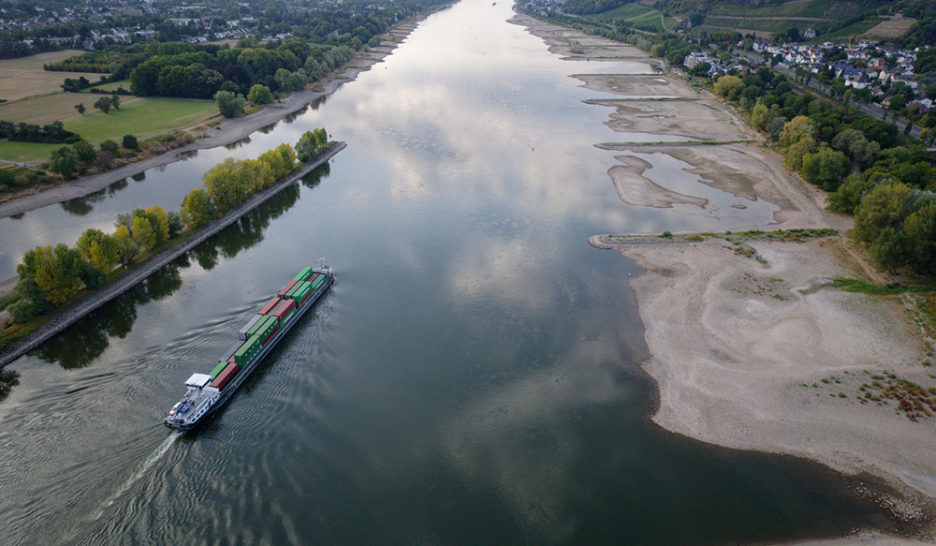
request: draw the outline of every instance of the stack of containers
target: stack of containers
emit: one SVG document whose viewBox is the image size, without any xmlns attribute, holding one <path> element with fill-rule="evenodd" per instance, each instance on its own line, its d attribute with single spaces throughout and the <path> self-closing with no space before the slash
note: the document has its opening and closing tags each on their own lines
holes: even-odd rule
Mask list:
<svg viewBox="0 0 936 546">
<path fill-rule="evenodd" d="M 322 285 L 325 281 L 326 277 L 323 275 L 317 275 L 311 282 L 313 291 L 317 291 Z"/>
<path fill-rule="evenodd" d="M 312 283 L 304 282 L 299 284 L 289 297 L 297 302 L 297 304 L 302 303 L 307 296 L 312 293 L 313 289 L 312 287 Z"/>
<path fill-rule="evenodd" d="M 277 318 L 281 324 L 287 320 L 295 310 L 296 306 L 295 300 L 289 299 L 284 299 L 275 307 L 271 313 L 271 315 Z"/>
<path fill-rule="evenodd" d="M 258 311 L 258 315 L 267 315 L 281 300 L 280 296 L 276 296 L 269 301 Z"/>
<path fill-rule="evenodd" d="M 226 367 L 230 364 L 226 361 L 220 361 L 216 366 L 209 374 L 213 378 L 217 378 L 224 369 Z"/>
<path fill-rule="evenodd" d="M 257 324 L 257 329 L 255 333 L 261 340 L 261 344 L 265 344 L 276 331 L 279 328 L 280 324 L 279 320 L 275 317 L 267 315 L 263 317 Z"/>
<path fill-rule="evenodd" d="M 293 287 L 298 281 L 294 280 L 293 280 L 288 283 L 278 292 L 277 296 L 281 298 L 285 297 L 288 291 L 292 289 Z"/>
<path fill-rule="evenodd" d="M 247 364 L 252 358 L 258 354 L 261 348 L 261 341 L 260 337 L 256 335 L 252 335 L 248 339 L 238 350 L 233 357 L 234 361 L 241 366 Z"/>
<path fill-rule="evenodd" d="M 257 323 L 262 317 L 259 315 L 254 315 L 238 332 L 238 339 L 242 340 L 246 340 L 249 336 Z"/>
<path fill-rule="evenodd" d="M 237 373 L 239 370 L 237 363 L 231 362 L 230 363 L 224 362 L 225 366 L 216 378 L 212 382 L 210 386 L 220 390 L 224 388 Z"/>
</svg>

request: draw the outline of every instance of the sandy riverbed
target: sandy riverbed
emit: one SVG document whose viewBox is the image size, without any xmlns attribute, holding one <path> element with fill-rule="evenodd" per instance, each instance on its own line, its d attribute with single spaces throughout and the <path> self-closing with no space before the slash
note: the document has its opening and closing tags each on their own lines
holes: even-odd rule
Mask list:
<svg viewBox="0 0 936 546">
<path fill-rule="evenodd" d="M 907 520 L 932 521 L 936 492 L 936 417 L 924 417 L 915 422 L 895 410 L 896 404 L 861 403 L 861 387 L 885 369 L 927 388 L 936 386 L 933 369 L 921 366 L 926 348 L 904 310 L 894 301 L 836 290 L 826 284 L 831 277 L 864 277 L 868 270 L 837 237 L 802 243 L 756 240 L 747 244 L 758 254 L 748 257 L 735 251 L 735 245 L 720 238 L 693 241 L 634 236 L 595 236 L 589 240 L 595 247 L 618 250 L 647 270 L 630 281 L 637 300 L 650 356 L 642 365 L 658 384 L 660 402 L 653 421 L 671 431 L 722 446 L 806 456 L 848 473 L 867 473 L 887 479 L 901 494 L 881 500 Z M 647 172 L 662 154 L 683 163 L 682 170 L 698 176 L 702 184 L 751 200 L 766 200 L 777 206 L 770 228 L 829 227 L 847 231 L 852 219 L 824 211 L 824 195 L 787 173 L 779 155 L 755 145 L 651 145 L 597 143 L 622 162 L 608 171 L 620 199 L 636 207 L 709 206 L 698 194 L 674 192 L 648 178 Z M 643 131 L 660 134 L 754 134 L 719 100 L 671 75 L 577 75 L 586 88 L 625 98 L 607 123 L 616 131 Z M 529 25 L 530 31 L 555 47 L 585 47 L 576 32 L 539 22 Z M 872 532 L 826 543 L 898 543 L 903 541 Z M 707 116 L 674 116 L 699 102 L 713 109 Z M 602 58 L 608 51 L 598 43 L 585 52 Z M 757 227 L 724 225 L 723 229 L 739 230 Z M 923 532 L 926 541 L 936 538 L 932 529 Z M 670 100 L 641 101 L 644 96 Z M 605 100 L 603 105 L 618 106 L 617 101 Z"/>
<path fill-rule="evenodd" d="M 106 187 L 113 183 L 146 170 L 178 161 L 193 151 L 227 145 L 247 137 L 257 130 L 275 123 L 299 111 L 316 100 L 334 93 L 342 84 L 352 81 L 362 72 L 366 71 L 389 55 L 416 27 L 416 23 L 405 23 L 397 26 L 387 33 L 389 40 L 384 40 L 380 46 L 360 52 L 345 66 L 343 71 L 315 84 L 316 89 L 294 93 L 278 103 L 266 106 L 260 111 L 245 117 L 225 120 L 189 145 L 106 172 L 81 178 L 32 193 L 19 196 L 0 204 L 0 218 L 11 216 L 60 202 L 82 197 Z"/>
</svg>

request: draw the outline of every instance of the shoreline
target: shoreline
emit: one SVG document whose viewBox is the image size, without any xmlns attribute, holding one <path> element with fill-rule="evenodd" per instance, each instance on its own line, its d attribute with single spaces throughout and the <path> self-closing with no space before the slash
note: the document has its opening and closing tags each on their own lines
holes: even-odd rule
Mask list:
<svg viewBox="0 0 936 546">
<path fill-rule="evenodd" d="M 200 138 L 187 145 L 140 161 L 127 164 L 113 170 L 79 178 L 37 192 L 16 197 L 0 204 L 0 218 L 18 215 L 61 202 L 83 197 L 121 180 L 147 170 L 185 159 L 186 155 L 194 151 L 229 145 L 245 138 L 260 129 L 279 122 L 316 101 L 329 96 L 339 89 L 342 84 L 354 81 L 360 73 L 367 71 L 390 55 L 417 26 L 418 22 L 435 12 L 431 11 L 415 19 L 398 24 L 385 33 L 393 41 L 383 41 L 379 46 L 357 52 L 340 73 L 314 83 L 321 86 L 321 90 L 308 89 L 293 93 L 281 101 L 264 107 L 256 113 L 239 118 L 224 119 L 210 130 L 211 136 Z"/>
<path fill-rule="evenodd" d="M 936 386 L 933 369 L 920 365 L 927 349 L 900 303 L 873 296 L 841 291 L 828 286 L 833 277 L 867 278 L 868 270 L 841 236 L 806 242 L 727 239 L 723 237 L 662 238 L 657 235 L 597 235 L 588 239 L 593 247 L 616 250 L 645 270 L 627 281 L 636 298 L 649 356 L 639 365 L 657 384 L 659 399 L 651 421 L 671 432 L 723 447 L 786 454 L 812 459 L 849 475 L 870 475 L 881 478 L 893 491 L 874 491 L 872 499 L 887 506 L 896 517 L 920 525 L 920 539 L 936 539 L 936 462 L 931 453 L 936 441 L 936 417 L 923 417 L 915 423 L 897 411 L 893 401 L 879 405 L 864 399 L 863 386 L 885 371 L 928 388 Z M 681 170 L 698 176 L 702 185 L 776 204 L 769 226 L 740 227 L 726 221 L 716 230 L 831 228 L 843 233 L 852 227 L 852 218 L 825 211 L 825 195 L 788 172 L 775 152 L 744 143 L 702 145 L 683 142 L 646 145 L 603 143 L 595 145 L 617 155 L 618 165 L 607 171 L 619 200 L 632 206 L 705 208 L 708 204 L 692 193 L 675 193 L 643 176 L 650 163 L 639 153 L 661 153 L 689 165 Z M 676 119 L 683 124 L 628 119 L 628 115 L 645 115 L 653 108 L 641 103 L 654 93 L 681 102 L 679 112 L 691 112 L 689 101 L 728 111 L 729 107 L 706 92 L 695 90 L 680 78 L 662 74 L 657 77 L 608 75 L 580 78 L 587 88 L 619 97 L 594 101 L 614 108 L 606 125 L 621 133 L 637 122 L 666 134 L 693 134 L 692 120 Z M 605 59 L 613 42 L 520 14 L 513 20 L 547 43 L 553 52 L 578 61 Z M 717 121 L 723 124 L 739 119 L 734 112 Z M 633 48 L 622 50 L 634 58 Z"/>
<path fill-rule="evenodd" d="M 0 351 L 0 370 L 41 345 L 73 324 L 89 313 L 118 297 L 183 254 L 193 249 L 303 177 L 316 168 L 326 163 L 348 145 L 343 142 L 333 142 L 328 149 L 323 151 L 309 163 L 300 166 L 287 176 L 228 211 L 225 215 L 200 228 L 183 241 L 159 252 L 129 270 L 125 270 L 114 282 L 82 297 L 76 301 L 58 310 L 45 322 L 26 337 L 17 341 Z"/>
</svg>

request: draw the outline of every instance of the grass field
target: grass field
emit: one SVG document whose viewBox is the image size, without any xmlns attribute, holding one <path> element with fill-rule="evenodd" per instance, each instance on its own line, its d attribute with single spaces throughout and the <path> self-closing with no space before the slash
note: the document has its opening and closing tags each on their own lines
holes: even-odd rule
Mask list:
<svg viewBox="0 0 936 546">
<path fill-rule="evenodd" d="M 0 106 L 0 119 L 17 122 L 22 121 L 38 124 L 45 124 L 57 120 L 63 121 L 65 128 L 78 134 L 95 145 L 108 138 L 119 142 L 125 134 L 133 134 L 140 140 L 199 124 L 219 114 L 214 101 L 189 99 L 122 97 L 120 109 L 106 114 L 96 110 L 91 105 L 96 95 L 58 93 L 44 97 Z M 0 141 L 0 158 L 20 162 L 31 162 L 44 161 L 52 151 L 61 145 Z M 84 115 L 79 115 L 72 105 L 83 100 L 88 110 Z"/>
<path fill-rule="evenodd" d="M 136 100 L 122 104 L 119 111 L 111 111 L 108 115 L 98 111 L 90 111 L 83 115 L 78 115 L 75 111 L 70 118 L 63 120 L 65 128 L 81 135 L 84 139 L 96 144 L 107 139 L 120 140 L 125 134 L 132 134 L 141 140 L 174 130 L 198 124 L 219 114 L 215 101 L 205 100 L 170 98 L 136 98 Z"/>
<path fill-rule="evenodd" d="M 27 97 L 61 91 L 60 86 L 65 78 L 76 78 L 84 76 L 93 82 L 99 80 L 101 74 L 76 73 L 68 72 L 49 72 L 43 70 L 43 64 L 58 61 L 83 52 L 75 50 L 64 50 L 62 51 L 48 52 L 21 58 L 0 60 L 0 98 L 11 101 Z"/>
<path fill-rule="evenodd" d="M 53 150 L 63 145 L 59 144 L 51 144 L 20 142 L 13 142 L 2 140 L 0 143 L 0 158 L 11 161 L 30 163 L 41 162 L 48 159 Z"/>
</svg>

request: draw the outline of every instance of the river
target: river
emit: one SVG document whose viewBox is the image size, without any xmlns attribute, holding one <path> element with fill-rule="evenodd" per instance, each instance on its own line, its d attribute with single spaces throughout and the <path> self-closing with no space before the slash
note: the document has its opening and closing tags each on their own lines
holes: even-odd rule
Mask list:
<svg viewBox="0 0 936 546">
<path fill-rule="evenodd" d="M 0 408 L 0 535 L 7 544 L 96 543 L 713 543 L 839 535 L 858 527 L 899 528 L 885 510 L 857 495 L 858 482 L 802 460 L 715 448 L 667 433 L 650 423 L 656 389 L 637 365 L 645 352 L 639 318 L 626 279 L 640 270 L 620 255 L 591 248 L 585 239 L 597 233 L 721 227 L 720 221 L 702 213 L 629 207 L 618 200 L 607 174 L 615 159 L 593 143 L 613 140 L 605 108 L 580 102 L 603 95 L 583 89 L 569 74 L 588 72 L 644 73 L 652 69 L 642 62 L 580 63 L 560 60 L 538 39 L 512 23 L 509 4 L 466 0 L 427 18 L 392 55 L 321 103 L 236 147 L 207 150 L 80 201 L 0 220 L 0 278 L 12 274 L 19 254 L 37 244 L 74 241 L 85 227 L 109 227 L 117 213 L 158 204 L 174 209 L 207 168 L 227 156 L 251 157 L 319 125 L 350 146 L 336 158 L 159 274 L 12 366 L 22 379 Z M 338 282 L 247 382 L 223 412 L 195 434 L 182 435 L 161 426 L 190 373 L 209 370 L 249 315 L 296 272 L 322 256 L 337 270 Z M 752 206 L 735 221 L 757 224 L 764 211 Z"/>
</svg>

